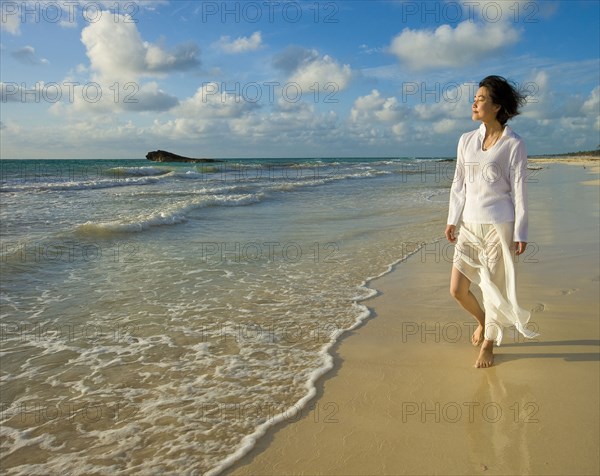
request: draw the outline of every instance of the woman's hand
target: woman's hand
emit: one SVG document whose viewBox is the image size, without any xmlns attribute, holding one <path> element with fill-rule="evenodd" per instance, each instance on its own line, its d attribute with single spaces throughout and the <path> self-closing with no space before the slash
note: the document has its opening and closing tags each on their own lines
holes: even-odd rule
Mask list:
<svg viewBox="0 0 600 476">
<path fill-rule="evenodd" d="M 522 254 L 525 250 L 527 245 L 527 242 L 515 242 L 515 254 L 518 255 Z"/>
<path fill-rule="evenodd" d="M 456 241 L 455 231 L 457 226 L 448 224 L 446 227 L 445 231 L 445 235 L 448 241 L 452 243 Z"/>
</svg>

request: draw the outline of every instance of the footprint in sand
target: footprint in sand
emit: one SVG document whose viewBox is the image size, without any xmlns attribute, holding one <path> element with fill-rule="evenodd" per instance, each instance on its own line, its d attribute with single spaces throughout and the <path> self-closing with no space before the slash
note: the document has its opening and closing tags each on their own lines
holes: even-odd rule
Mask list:
<svg viewBox="0 0 600 476">
<path fill-rule="evenodd" d="M 531 312 L 535 313 L 544 311 L 545 309 L 545 305 L 542 303 L 537 303 L 531 310 Z"/>
<path fill-rule="evenodd" d="M 569 295 L 574 293 L 578 291 L 578 289 L 576 288 L 573 288 L 569 289 L 563 289 L 559 290 L 558 294 L 561 295 Z"/>
</svg>

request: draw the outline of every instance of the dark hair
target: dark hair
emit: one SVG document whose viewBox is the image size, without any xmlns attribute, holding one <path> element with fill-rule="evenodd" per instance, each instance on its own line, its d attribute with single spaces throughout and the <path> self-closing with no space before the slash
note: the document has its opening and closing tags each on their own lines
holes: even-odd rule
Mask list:
<svg viewBox="0 0 600 476">
<path fill-rule="evenodd" d="M 493 103 L 501 106 L 497 114 L 497 119 L 503 126 L 510 119 L 519 114 L 519 107 L 523 106 L 526 102 L 526 96 L 519 92 L 513 84 L 501 76 L 492 75 L 480 80 L 479 87 L 485 87 L 489 93 Z"/>
</svg>

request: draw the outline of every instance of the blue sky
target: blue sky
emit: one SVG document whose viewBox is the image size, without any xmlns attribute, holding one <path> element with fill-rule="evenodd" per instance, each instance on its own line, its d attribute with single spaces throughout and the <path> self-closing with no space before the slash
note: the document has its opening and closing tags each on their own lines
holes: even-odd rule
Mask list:
<svg viewBox="0 0 600 476">
<path fill-rule="evenodd" d="M 1 158 L 143 158 L 149 150 L 162 149 L 197 157 L 344 157 L 454 156 L 459 135 L 478 126 L 470 120 L 470 102 L 479 80 L 489 74 L 505 75 L 530 95 L 528 103 L 510 124 L 526 141 L 530 155 L 594 149 L 600 144 L 600 1 L 586 1 L 350 1 L 121 1 L 2 1 L 0 54 L 1 58 Z"/>
</svg>

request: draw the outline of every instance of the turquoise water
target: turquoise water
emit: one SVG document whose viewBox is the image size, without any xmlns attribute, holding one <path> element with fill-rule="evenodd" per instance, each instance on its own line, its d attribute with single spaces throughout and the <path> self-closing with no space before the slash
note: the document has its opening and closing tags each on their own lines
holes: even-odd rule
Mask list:
<svg viewBox="0 0 600 476">
<path fill-rule="evenodd" d="M 442 236 L 454 163 L 431 159 L 376 159 L 233 160 L 212 164 L 160 164 L 141 160 L 63 161 L 2 161 L 1 182 L 2 467 L 10 474 L 87 473 L 214 474 L 249 449 L 267 427 L 280 420 L 294 420 L 314 393 L 314 381 L 332 365 L 328 350 L 341 334 L 369 316 L 361 301 L 375 292 L 367 284 L 408 253 Z"/>
</svg>

